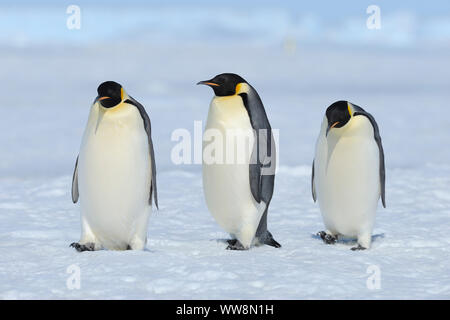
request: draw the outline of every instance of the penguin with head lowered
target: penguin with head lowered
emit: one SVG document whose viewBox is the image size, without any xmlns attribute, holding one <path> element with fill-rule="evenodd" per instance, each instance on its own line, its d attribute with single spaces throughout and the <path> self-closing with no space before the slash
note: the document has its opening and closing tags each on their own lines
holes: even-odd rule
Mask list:
<svg viewBox="0 0 450 320">
<path fill-rule="evenodd" d="M 232 239 L 228 241 L 227 249 L 236 250 L 243 250 L 248 249 L 253 245 L 259 245 L 266 244 L 277 248 L 281 246 L 272 236 L 267 227 L 267 215 L 274 188 L 276 151 L 271 127 L 262 102 L 256 90 L 245 80 L 237 74 L 222 73 L 209 80 L 197 83 L 209 86 L 213 89 L 215 95 L 211 101 L 204 135 L 203 152 L 203 186 L 207 207 L 219 225 L 231 235 Z M 223 144 L 226 148 L 222 158 L 209 162 L 205 161 L 205 152 L 208 148 L 205 138 L 208 132 L 218 132 L 223 139 Z M 246 140 L 248 147 L 245 152 L 237 146 Z M 236 149 L 237 156 L 228 162 L 230 153 Z"/>
<path fill-rule="evenodd" d="M 317 233 L 326 244 L 334 244 L 340 236 L 348 237 L 357 239 L 357 246 L 351 250 L 361 250 L 370 248 L 372 233 L 378 201 L 380 197 L 385 208 L 385 171 L 384 154 L 378 126 L 373 116 L 360 107 L 345 101 L 338 101 L 329 106 L 324 117 L 316 146 L 315 156 L 312 168 L 312 194 L 314 201 L 318 200 L 326 230 Z"/>
<path fill-rule="evenodd" d="M 144 249 L 146 244 L 148 220 L 151 213 L 152 197 L 157 207 L 156 167 L 151 132 L 150 120 L 143 106 L 125 92 L 121 85 L 112 81 L 106 81 L 97 88 L 98 94 L 92 105 L 74 170 L 72 186 L 72 199 L 75 204 L 80 198 L 82 231 L 80 242 L 70 244 L 78 251 L 90 251 L 102 249 L 121 250 L 135 250 Z"/>
</svg>

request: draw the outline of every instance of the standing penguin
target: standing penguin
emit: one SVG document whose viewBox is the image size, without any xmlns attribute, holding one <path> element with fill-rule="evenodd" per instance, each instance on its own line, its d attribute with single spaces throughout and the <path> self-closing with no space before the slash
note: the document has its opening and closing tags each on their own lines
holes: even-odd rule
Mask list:
<svg viewBox="0 0 450 320">
<path fill-rule="evenodd" d="M 267 229 L 267 218 L 268 208 L 273 194 L 275 174 L 275 144 L 271 128 L 262 101 L 254 88 L 238 75 L 230 73 L 224 73 L 206 81 L 201 81 L 197 84 L 209 85 L 214 91 L 215 95 L 211 102 L 204 136 L 203 153 L 203 188 L 208 208 L 219 225 L 231 235 L 232 239 L 228 241 L 227 249 L 238 250 L 249 249 L 251 245 L 259 245 L 266 244 L 277 248 L 281 246 L 272 236 Z M 219 133 L 226 149 L 223 155 L 227 162 L 220 158 L 221 150 L 216 150 L 215 161 L 205 161 L 205 153 L 210 146 L 204 142 L 208 132 Z M 250 147 L 244 150 L 238 148 L 246 144 Z M 237 148 L 236 157 L 242 160 L 235 159 L 233 152 Z"/>
<path fill-rule="evenodd" d="M 156 167 L 151 132 L 150 120 L 143 106 L 125 92 L 121 85 L 112 81 L 108 81 L 101 84 L 97 89 L 98 95 L 92 106 L 82 140 L 80 151 L 76 161 L 72 184 L 72 199 L 75 204 L 81 197 L 81 216 L 82 232 L 80 242 L 70 244 L 78 251 L 90 251 L 102 249 L 121 250 L 131 249 L 136 250 L 144 249 L 146 244 L 148 220 L 151 212 L 152 194 L 157 208 Z"/>
<path fill-rule="evenodd" d="M 361 108 L 346 101 L 338 101 L 329 106 L 326 112 L 316 146 L 315 157 L 312 168 L 312 194 L 314 201 L 318 200 L 325 226 L 327 230 L 317 233 L 326 244 L 335 244 L 339 235 L 356 238 L 358 245 L 351 250 L 361 250 L 370 248 L 375 216 L 378 200 L 381 196 L 382 203 L 385 208 L 385 173 L 384 154 L 378 127 L 374 117 Z"/>
</svg>

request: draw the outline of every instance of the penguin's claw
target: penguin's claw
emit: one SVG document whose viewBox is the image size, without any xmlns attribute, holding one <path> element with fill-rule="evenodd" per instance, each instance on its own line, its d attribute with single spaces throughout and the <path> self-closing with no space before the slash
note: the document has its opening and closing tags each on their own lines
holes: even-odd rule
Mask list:
<svg viewBox="0 0 450 320">
<path fill-rule="evenodd" d="M 317 237 L 318 236 L 325 242 L 323 243 L 330 244 L 335 244 L 337 241 L 337 237 L 331 235 L 326 233 L 325 231 L 321 231 L 317 233 Z"/>
<path fill-rule="evenodd" d="M 359 243 L 357 247 L 352 247 L 351 250 L 353 251 L 357 251 L 366 250 L 366 248 L 362 246 L 361 246 Z"/>
<path fill-rule="evenodd" d="M 75 243 L 71 243 L 69 247 L 71 247 L 75 248 L 78 252 L 89 251 L 94 251 L 94 247 L 95 247 L 93 243 L 88 243 L 84 245 L 82 245 L 78 243 L 74 242 Z"/>
<path fill-rule="evenodd" d="M 232 240 L 227 240 L 228 244 L 229 244 L 226 249 L 229 250 L 246 250 L 242 244 L 236 239 L 230 239 Z"/>
</svg>

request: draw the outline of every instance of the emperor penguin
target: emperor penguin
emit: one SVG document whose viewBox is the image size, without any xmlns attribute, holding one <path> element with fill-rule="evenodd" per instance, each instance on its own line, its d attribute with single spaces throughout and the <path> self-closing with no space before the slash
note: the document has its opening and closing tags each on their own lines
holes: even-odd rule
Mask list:
<svg viewBox="0 0 450 320">
<path fill-rule="evenodd" d="M 253 245 L 266 244 L 277 248 L 281 246 L 267 229 L 267 215 L 274 188 L 276 151 L 273 133 L 262 102 L 256 90 L 245 80 L 237 74 L 229 73 L 222 73 L 209 80 L 196 83 L 209 86 L 213 89 L 215 95 L 211 101 L 203 139 L 203 188 L 207 206 L 218 224 L 233 238 L 229 240 L 227 249 L 234 250 L 247 250 Z M 211 134 L 222 139 L 220 147 L 215 150 L 213 160 L 206 158 L 211 145 L 206 142 Z"/>
<path fill-rule="evenodd" d="M 383 148 L 378 126 L 373 116 L 360 107 L 347 101 L 337 101 L 327 108 L 316 145 L 315 156 L 312 168 L 312 196 L 314 201 L 318 200 L 326 231 L 322 231 L 317 234 L 326 244 L 334 244 L 340 236 L 357 239 L 357 246 L 351 250 L 362 250 L 370 248 L 372 233 L 378 201 L 381 196 L 382 204 L 385 208 L 385 165 Z"/>
<path fill-rule="evenodd" d="M 82 231 L 80 242 L 71 244 L 78 252 L 104 249 L 117 250 L 143 250 L 146 244 L 148 220 L 151 213 L 152 198 L 158 208 L 155 158 L 151 133 L 151 125 L 149 117 L 142 105 L 126 93 L 121 84 L 108 80 L 97 87 L 98 95 L 93 102 L 82 140 L 80 151 L 76 161 L 72 184 L 72 199 L 75 204 L 80 198 Z"/>
</svg>

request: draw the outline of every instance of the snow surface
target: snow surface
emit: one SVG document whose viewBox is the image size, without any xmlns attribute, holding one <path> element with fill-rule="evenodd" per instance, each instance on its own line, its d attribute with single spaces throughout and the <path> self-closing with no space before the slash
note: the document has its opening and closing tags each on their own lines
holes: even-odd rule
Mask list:
<svg viewBox="0 0 450 320">
<path fill-rule="evenodd" d="M 450 147 L 450 90 L 450 63 L 446 46 L 380 47 L 343 46 L 332 43 L 302 45 L 286 50 L 282 42 L 272 38 L 268 42 L 249 43 L 231 38 L 221 42 L 207 34 L 199 37 L 205 41 L 175 43 L 127 37 L 114 41 L 101 33 L 101 42 L 77 45 L 57 44 L 3 45 L 0 55 L 0 77 L 2 81 L 2 102 L 0 106 L 0 299 L 15 299 L 340 299 L 405 298 L 450 299 Z M 193 133 L 194 120 L 205 121 L 212 92 L 209 88 L 195 86 L 196 81 L 208 79 L 221 72 L 236 72 L 245 77 L 260 93 L 273 128 L 280 129 L 280 166 L 269 214 L 269 229 L 283 248 L 259 247 L 243 252 L 225 250 L 227 236 L 214 221 L 204 204 L 200 165 L 173 165 L 170 156 L 174 143 L 170 138 L 174 129 L 185 128 Z M 96 87 L 104 80 L 118 80 L 131 95 L 144 104 L 151 118 L 157 163 L 160 210 L 153 213 L 149 224 L 147 249 L 143 251 L 103 251 L 78 253 L 68 245 L 80 238 L 79 206 L 71 204 L 70 189 L 72 172 L 90 105 L 96 94 Z M 316 136 L 326 107 L 337 99 L 347 99 L 372 113 L 379 124 L 385 150 L 387 175 L 387 210 L 379 206 L 372 249 L 353 253 L 349 240 L 327 247 L 314 234 L 324 228 L 318 206 L 312 202 L 310 191 L 310 174 Z M 81 271 L 81 289 L 67 288 L 67 267 L 77 265 Z M 367 287 L 369 266 L 379 267 L 381 288 L 372 290 Z"/>
</svg>

